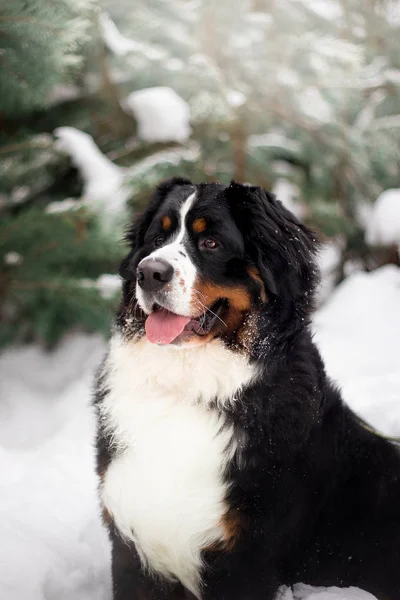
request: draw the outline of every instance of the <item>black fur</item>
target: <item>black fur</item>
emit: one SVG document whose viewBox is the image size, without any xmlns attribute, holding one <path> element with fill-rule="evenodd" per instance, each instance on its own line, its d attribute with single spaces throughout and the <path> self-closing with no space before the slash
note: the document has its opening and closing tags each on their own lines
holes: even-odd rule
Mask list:
<svg viewBox="0 0 400 600">
<path fill-rule="evenodd" d="M 245 389 L 240 401 L 223 408 L 227 422 L 234 425 L 238 451 L 224 476 L 231 486 L 228 501 L 231 511 L 238 515 L 240 534 L 233 548 L 209 551 L 204 554 L 203 600 L 271 600 L 280 585 L 299 582 L 327 586 L 357 586 L 372 593 L 380 600 L 400 600 L 400 454 L 397 447 L 368 430 L 342 401 L 340 393 L 327 378 L 322 360 L 312 338 L 309 323 L 318 276 L 315 261 L 317 245 L 314 234 L 298 221 L 270 194 L 259 188 L 232 183 L 227 189 L 220 186 L 195 186 L 203 199 L 199 214 L 223 215 L 226 236 L 236 243 L 235 250 L 219 261 L 201 267 L 218 283 L 244 281 L 246 268 L 253 264 L 260 273 L 268 298 L 266 304 L 255 301 L 252 309 L 257 316 L 257 334 L 249 351 L 251 360 L 257 362 L 262 377 Z M 126 547 L 112 527 L 114 586 L 115 600 L 159 600 L 186 593 L 178 586 L 168 586 L 141 571 L 135 549 Z M 146 237 L 155 215 L 173 189 L 182 188 L 186 193 L 194 186 L 186 180 L 174 180 L 160 186 L 146 212 L 137 220 L 127 238 L 132 250 L 120 269 L 125 280 L 124 295 L 118 323 L 124 329 L 127 304 L 134 302 L 132 283 L 142 249 L 150 242 Z M 104 469 L 110 443 L 99 428 L 99 470 Z"/>
</svg>

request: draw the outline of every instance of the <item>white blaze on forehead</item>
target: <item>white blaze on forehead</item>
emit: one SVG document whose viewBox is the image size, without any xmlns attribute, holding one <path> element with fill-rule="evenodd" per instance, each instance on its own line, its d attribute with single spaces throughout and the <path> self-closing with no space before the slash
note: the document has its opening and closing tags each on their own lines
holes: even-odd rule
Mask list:
<svg viewBox="0 0 400 600">
<path fill-rule="evenodd" d="M 173 266 L 175 271 L 173 279 L 166 297 L 167 308 L 173 312 L 180 315 L 191 316 L 191 309 L 193 285 L 197 274 L 197 270 L 190 258 L 184 246 L 184 241 L 187 233 L 186 224 L 186 217 L 195 202 L 196 192 L 193 192 L 183 203 L 179 212 L 179 217 L 180 221 L 178 231 L 171 242 L 154 251 L 146 258 L 163 259 Z M 143 309 L 146 309 L 146 302 L 145 295 L 137 284 L 137 298 Z"/>
<path fill-rule="evenodd" d="M 186 231 L 185 225 L 186 217 L 188 213 L 192 207 L 195 199 L 195 192 L 193 192 L 185 201 L 181 207 L 180 212 L 180 229 L 176 238 L 175 243 L 180 243 L 183 241 Z"/>
<path fill-rule="evenodd" d="M 150 254 L 150 258 L 162 258 L 166 260 L 171 256 L 174 260 L 176 254 L 179 250 L 183 251 L 185 255 L 187 254 L 182 243 L 187 232 L 185 224 L 187 215 L 193 205 L 195 197 L 195 191 L 186 199 L 180 209 L 180 223 L 177 235 L 173 239 L 170 243 L 161 247 Z"/>
</svg>

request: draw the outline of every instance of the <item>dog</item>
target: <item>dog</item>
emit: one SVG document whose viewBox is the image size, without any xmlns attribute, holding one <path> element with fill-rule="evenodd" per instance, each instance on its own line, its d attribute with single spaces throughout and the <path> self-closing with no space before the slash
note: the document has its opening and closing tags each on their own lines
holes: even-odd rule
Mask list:
<svg viewBox="0 0 400 600">
<path fill-rule="evenodd" d="M 98 417 L 97 466 L 101 502 L 112 545 L 113 600 L 158 600 L 195 597 L 199 600 L 272 600 L 281 586 L 302 582 L 318 586 L 358 586 L 382 600 L 400 600 L 400 454 L 397 447 L 369 430 L 343 402 L 340 393 L 329 380 L 309 329 L 314 297 L 319 278 L 316 260 L 319 244 L 314 233 L 292 215 L 273 195 L 258 187 L 236 184 L 193 184 L 187 179 L 175 178 L 159 185 L 144 213 L 137 217 L 128 233 L 129 253 L 121 265 L 123 292 L 107 354 L 96 382 L 95 406 Z"/>
</svg>

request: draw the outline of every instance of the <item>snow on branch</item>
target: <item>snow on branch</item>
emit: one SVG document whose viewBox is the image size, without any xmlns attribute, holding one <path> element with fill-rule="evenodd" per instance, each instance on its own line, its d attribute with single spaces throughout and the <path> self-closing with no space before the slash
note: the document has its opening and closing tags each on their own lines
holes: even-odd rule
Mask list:
<svg viewBox="0 0 400 600">
<path fill-rule="evenodd" d="M 72 127 L 59 127 L 53 132 L 57 139 L 56 148 L 71 157 L 72 162 L 80 172 L 84 182 L 82 204 L 87 206 L 94 213 L 99 214 L 105 228 L 109 229 L 119 225 L 125 216 L 125 205 L 130 194 L 125 185 L 125 171 L 110 161 L 99 149 L 91 136 Z"/>
<path fill-rule="evenodd" d="M 187 140 L 191 134 L 190 121 L 190 109 L 188 103 L 184 100 L 170 87 L 151 87 L 132 92 L 126 99 L 121 102 L 123 109 L 128 113 L 133 113 L 138 124 L 138 137 L 149 142 L 166 142 L 171 141 L 182 142 Z"/>
<path fill-rule="evenodd" d="M 157 50 L 154 46 L 150 46 L 141 42 L 136 41 L 126 37 L 121 34 L 116 25 L 107 12 L 102 12 L 99 17 L 99 22 L 100 32 L 104 42 L 112 54 L 119 56 L 124 56 L 130 53 L 136 53 L 144 55 L 151 60 L 159 60 L 165 57 L 165 51 L 161 50 Z"/>
<path fill-rule="evenodd" d="M 295 140 L 286 137 L 283 132 L 269 132 L 271 133 L 260 134 L 256 135 L 256 134 L 249 136 L 248 141 L 248 147 L 252 149 L 259 148 L 280 148 L 292 153 L 297 154 L 301 153 L 301 143 Z"/>
<path fill-rule="evenodd" d="M 365 235 L 366 243 L 373 246 L 398 245 L 400 249 L 400 188 L 398 189 L 388 189 L 381 193 L 375 202 L 370 217 L 369 222 L 367 223 Z"/>
</svg>

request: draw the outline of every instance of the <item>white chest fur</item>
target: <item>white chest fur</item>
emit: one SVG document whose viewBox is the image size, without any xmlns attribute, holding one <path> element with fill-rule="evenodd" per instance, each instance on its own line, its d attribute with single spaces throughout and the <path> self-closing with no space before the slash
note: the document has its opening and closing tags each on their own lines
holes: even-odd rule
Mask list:
<svg viewBox="0 0 400 600">
<path fill-rule="evenodd" d="M 224 501 L 227 490 L 223 480 L 223 471 L 234 449 L 230 443 L 233 430 L 223 424 L 217 412 L 210 407 L 210 402 L 216 399 L 220 402 L 234 401 L 241 388 L 254 377 L 254 371 L 244 358 L 227 350 L 218 342 L 186 350 L 154 346 L 143 339 L 138 342 L 125 342 L 116 336 L 111 342 L 109 356 L 106 366 L 106 387 L 111 391 L 106 395 L 102 408 L 102 415 L 113 434 L 114 442 L 122 451 L 109 467 L 105 476 L 102 491 L 103 502 L 112 515 L 121 533 L 134 541 L 143 561 L 153 569 L 169 577 L 176 577 L 199 598 L 201 549 L 224 538 L 222 519 L 226 509 Z"/>
</svg>

